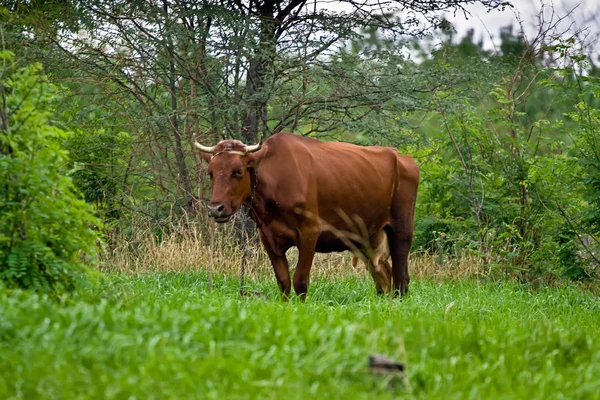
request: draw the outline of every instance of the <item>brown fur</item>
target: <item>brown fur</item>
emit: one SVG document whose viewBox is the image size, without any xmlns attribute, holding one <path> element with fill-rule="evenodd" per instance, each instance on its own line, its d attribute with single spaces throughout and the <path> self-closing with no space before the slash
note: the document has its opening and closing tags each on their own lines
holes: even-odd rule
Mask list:
<svg viewBox="0 0 600 400">
<path fill-rule="evenodd" d="M 218 143 L 215 147 L 213 152 L 214 154 L 226 152 L 231 151 L 237 151 L 244 152 L 247 146 L 242 142 L 238 140 L 223 140 Z"/>
<path fill-rule="evenodd" d="M 304 299 L 308 288 L 310 272 L 315 252 L 327 252 L 351 250 L 364 247 L 363 239 L 353 234 L 347 218 L 361 221 L 364 234 L 371 238 L 385 231 L 392 261 L 391 272 L 394 293 L 403 295 L 409 290 L 408 257 L 413 235 L 414 210 L 419 178 L 419 168 L 412 158 L 398 153 L 396 149 L 376 146 L 365 147 L 339 142 L 325 142 L 288 133 L 278 133 L 267 139 L 260 150 L 245 155 L 225 153 L 211 159 L 211 155 L 204 155 L 212 181 L 211 214 L 219 222 L 226 222 L 244 203 L 251 206 L 251 217 L 257 223 L 262 243 L 272 263 L 280 288 L 286 298 L 290 293 L 292 282 L 285 252 L 292 246 L 298 247 L 299 257 L 293 280 L 294 291 Z M 230 146 L 237 150 L 238 142 L 224 142 L 217 146 Z M 385 277 L 381 281 L 381 290 L 385 291 Z M 256 188 L 251 205 L 252 187 Z M 379 262 L 374 269 L 380 268 Z M 383 271 L 388 271 L 384 264 Z"/>
</svg>

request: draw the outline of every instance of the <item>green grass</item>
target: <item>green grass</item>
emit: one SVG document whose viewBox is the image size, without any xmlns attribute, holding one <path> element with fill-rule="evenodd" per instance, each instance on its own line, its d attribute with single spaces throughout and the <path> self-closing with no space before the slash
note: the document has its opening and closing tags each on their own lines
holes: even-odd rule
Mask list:
<svg viewBox="0 0 600 400">
<path fill-rule="evenodd" d="M 221 276 L 216 279 L 214 292 L 208 294 L 205 274 L 159 274 L 134 278 L 112 275 L 102 288 L 59 302 L 27 293 L 0 291 L 0 398 L 117 398 L 220 398 L 323 399 L 372 398 L 480 399 L 515 398 L 523 399 L 600 398 L 600 302 L 596 296 L 574 287 L 552 288 L 533 291 L 513 283 L 442 282 L 428 281 L 412 282 L 410 295 L 403 301 L 376 297 L 372 282 L 362 279 L 313 281 L 308 302 L 280 303 L 274 280 L 251 282 L 252 289 L 264 291 L 268 298 L 239 299 L 237 278 Z M 381 353 L 407 363 L 406 381 L 368 373 L 367 358 L 370 353 Z"/>
</svg>

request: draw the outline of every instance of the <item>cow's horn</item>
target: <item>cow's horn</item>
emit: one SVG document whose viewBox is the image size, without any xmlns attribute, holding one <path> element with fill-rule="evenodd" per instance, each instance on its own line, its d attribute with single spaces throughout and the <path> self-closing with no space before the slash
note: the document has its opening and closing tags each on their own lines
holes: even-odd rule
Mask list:
<svg viewBox="0 0 600 400">
<path fill-rule="evenodd" d="M 202 152 L 209 153 L 213 153 L 215 147 L 214 146 L 212 147 L 204 146 L 199 143 L 196 141 L 195 140 L 194 145 Z"/>
<path fill-rule="evenodd" d="M 247 153 L 249 153 L 257 151 L 261 148 L 262 144 L 262 139 L 261 139 L 258 144 L 253 145 L 249 146 L 248 147 L 247 145 L 245 149 Z"/>
</svg>

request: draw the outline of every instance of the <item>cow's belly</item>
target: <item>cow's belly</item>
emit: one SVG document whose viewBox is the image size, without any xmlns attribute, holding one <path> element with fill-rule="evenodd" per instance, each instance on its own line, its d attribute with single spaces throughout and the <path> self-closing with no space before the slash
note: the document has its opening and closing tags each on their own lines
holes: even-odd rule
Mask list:
<svg viewBox="0 0 600 400">
<path fill-rule="evenodd" d="M 317 241 L 316 251 L 321 253 L 338 252 L 363 247 L 369 243 L 369 239 L 382 230 L 385 226 L 389 224 L 389 216 L 380 208 L 369 212 L 353 213 L 348 211 L 343 219 L 338 212 L 331 212 L 325 217 L 321 217 L 325 222 L 321 227 L 321 233 Z"/>
<path fill-rule="evenodd" d="M 316 247 L 315 251 L 319 253 L 342 252 L 348 250 L 352 250 L 352 247 L 349 246 L 349 242 L 355 247 L 359 248 L 362 247 L 360 244 L 353 242 L 347 238 L 343 240 L 336 235 L 330 232 L 323 232 L 319 237 L 317 241 Z"/>
</svg>

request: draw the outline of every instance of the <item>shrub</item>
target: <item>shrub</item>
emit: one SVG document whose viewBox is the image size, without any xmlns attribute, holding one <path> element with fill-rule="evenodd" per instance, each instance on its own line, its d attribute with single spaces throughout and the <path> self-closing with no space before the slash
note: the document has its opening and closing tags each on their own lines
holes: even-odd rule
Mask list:
<svg viewBox="0 0 600 400">
<path fill-rule="evenodd" d="M 5 281 L 7 287 L 19 287 L 47 291 L 56 294 L 73 289 L 78 282 L 84 281 L 88 270 L 85 265 L 84 258 L 95 260 L 99 223 L 89 205 L 80 199 L 65 168 L 69 161 L 67 152 L 62 148 L 61 141 L 67 137 L 67 133 L 50 123 L 57 90 L 41 72 L 41 65 L 35 64 L 20 68 L 14 66 L 12 52 L 0 52 L 0 61 L 3 65 L 0 70 L 1 117 L 0 138 L 0 281 Z"/>
</svg>

